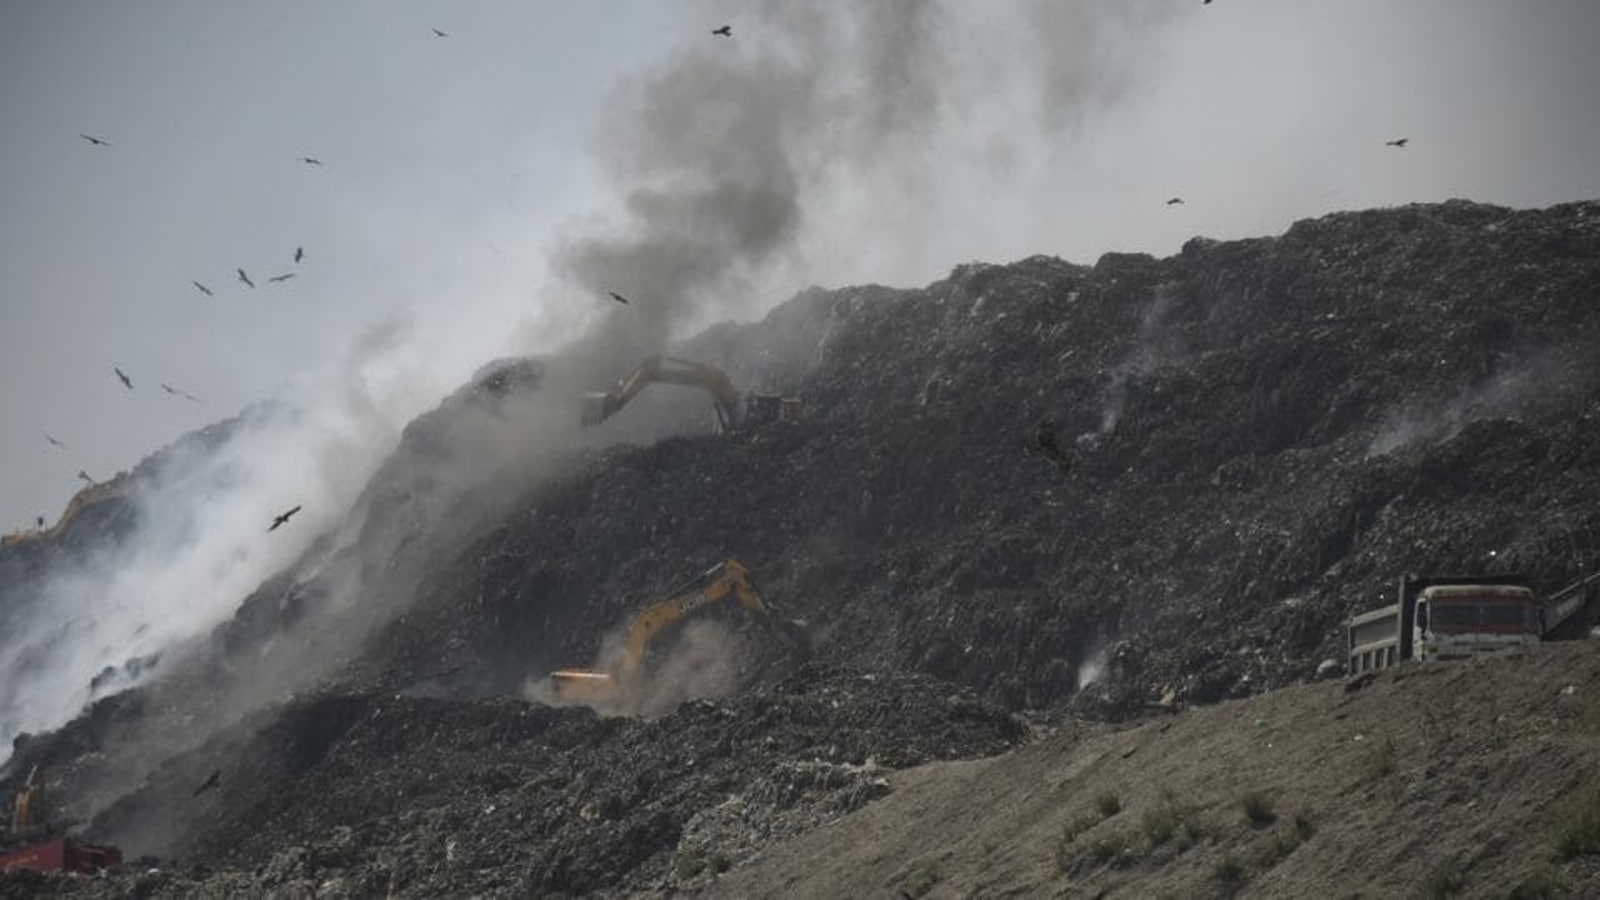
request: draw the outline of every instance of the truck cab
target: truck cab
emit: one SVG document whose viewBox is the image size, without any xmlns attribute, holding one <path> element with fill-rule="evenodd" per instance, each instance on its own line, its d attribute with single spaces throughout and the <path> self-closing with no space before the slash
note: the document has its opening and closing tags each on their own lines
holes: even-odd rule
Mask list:
<svg viewBox="0 0 1600 900">
<path fill-rule="evenodd" d="M 1464 659 L 1474 656 L 1506 653 L 1541 640 L 1540 610 L 1533 592 L 1525 586 L 1500 583 L 1482 584 L 1435 584 L 1423 588 L 1416 596 L 1412 643 L 1414 657 L 1420 661 Z"/>
</svg>

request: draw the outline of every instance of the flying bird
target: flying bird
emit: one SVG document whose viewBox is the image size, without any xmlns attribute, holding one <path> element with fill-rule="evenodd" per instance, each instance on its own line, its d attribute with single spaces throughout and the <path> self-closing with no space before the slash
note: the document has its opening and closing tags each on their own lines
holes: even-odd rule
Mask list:
<svg viewBox="0 0 1600 900">
<path fill-rule="evenodd" d="M 114 371 L 116 375 L 121 381 L 127 389 L 132 390 L 133 386 L 129 376 L 117 367 L 114 367 Z"/>
<path fill-rule="evenodd" d="M 1175 205 L 1181 205 L 1185 203 L 1181 197 L 1174 197 L 1166 201 L 1166 205 L 1170 206 Z"/>
<path fill-rule="evenodd" d="M 220 769 L 213 771 L 205 781 L 193 792 L 192 797 L 197 797 L 202 793 L 209 789 L 215 788 L 218 784 L 220 779 Z"/>
<path fill-rule="evenodd" d="M 617 302 L 625 305 L 631 303 L 628 299 L 613 291 L 607 291 L 610 297 Z"/>
<path fill-rule="evenodd" d="M 108 141 L 91 135 L 79 133 L 79 136 L 86 141 L 94 145 L 99 146 L 110 147 L 111 145 Z"/>
<path fill-rule="evenodd" d="M 724 25 L 710 32 L 714 35 L 718 35 L 727 37 L 731 37 L 731 25 Z"/>
<path fill-rule="evenodd" d="M 203 283 L 196 281 L 191 281 L 192 285 L 196 287 L 201 292 L 207 296 L 214 296 L 213 292 Z"/>
<path fill-rule="evenodd" d="M 80 470 L 77 474 L 78 478 L 86 482 L 92 486 L 96 483 L 84 470 Z"/>
<path fill-rule="evenodd" d="M 445 38 L 450 36 L 449 33 L 443 31 L 437 28 L 431 28 L 432 31 L 436 38 Z"/>
<path fill-rule="evenodd" d="M 271 531 L 275 530 L 282 525 L 288 522 L 290 518 L 302 508 L 301 504 L 296 506 L 276 516 L 268 530 Z"/>
<path fill-rule="evenodd" d="M 57 439 L 48 434 L 43 435 L 49 443 L 59 448 L 66 449 L 65 445 Z"/>
<path fill-rule="evenodd" d="M 298 160 L 308 165 L 319 166 L 319 167 L 323 165 L 322 160 L 315 158 L 306 156 L 297 157 Z"/>
<path fill-rule="evenodd" d="M 276 276 L 269 277 L 268 282 L 271 283 L 280 283 L 296 277 L 296 273 L 287 273 Z"/>
<path fill-rule="evenodd" d="M 1400 148 L 1404 148 L 1407 144 L 1409 140 L 1408 138 L 1401 138 L 1393 140 L 1387 141 L 1386 140 L 1385 145 Z"/>
<path fill-rule="evenodd" d="M 191 394 L 180 389 L 177 389 L 166 383 L 160 383 L 160 387 L 168 394 L 182 397 L 196 403 L 200 402 L 198 398 Z"/>
<path fill-rule="evenodd" d="M 238 279 L 252 289 L 256 287 L 242 268 L 237 268 Z"/>
<path fill-rule="evenodd" d="M 303 247 L 297 247 L 294 256 L 294 262 L 297 264 L 301 262 L 304 257 L 304 252 Z"/>
</svg>

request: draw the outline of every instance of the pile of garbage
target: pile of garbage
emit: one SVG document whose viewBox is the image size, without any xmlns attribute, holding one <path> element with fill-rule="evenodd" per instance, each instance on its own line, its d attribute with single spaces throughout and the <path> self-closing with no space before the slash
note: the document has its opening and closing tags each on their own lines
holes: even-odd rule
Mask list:
<svg viewBox="0 0 1600 900">
<path fill-rule="evenodd" d="M 691 883 L 746 860 L 770 843 L 838 817 L 889 791 L 888 772 L 928 761 L 992 755 L 1017 745 L 1029 732 L 1023 721 L 959 688 L 918 675 L 879 676 L 804 665 L 771 688 L 723 701 L 695 700 L 656 720 L 601 716 L 586 708 L 560 708 L 508 698 L 467 701 L 384 694 L 335 694 L 302 698 L 257 716 L 168 761 L 93 821 L 92 832 L 127 844 L 161 835 L 176 865 L 152 860 L 131 864 L 115 881 L 173 893 L 303 891 L 360 897 L 401 891 L 410 895 L 447 896 L 501 892 L 541 896 L 663 889 Z"/>
<path fill-rule="evenodd" d="M 736 434 L 713 434 L 709 399 L 682 388 L 648 392 L 600 427 L 539 443 L 568 403 L 558 361 L 498 367 L 414 423 L 341 532 L 253 594 L 203 651 L 119 707 L 129 716 L 217 722 L 223 694 L 320 665 L 202 746 L 179 746 L 134 790 L 96 808 L 93 830 L 164 854 L 229 867 L 241 891 L 335 877 L 349 890 L 578 892 L 694 883 L 772 839 L 867 803 L 882 790 L 881 769 L 1001 750 L 1023 737 L 1000 709 L 1123 719 L 1154 706 L 1205 703 L 1340 673 L 1343 618 L 1384 602 L 1403 573 L 1520 571 L 1546 593 L 1600 564 L 1600 316 L 1600 202 L 1521 211 L 1454 201 L 1319 217 L 1276 237 L 1226 242 L 1194 239 L 1172 258 L 1110 253 L 1089 267 L 1037 256 L 1006 265 L 965 265 L 919 291 L 871 286 L 803 292 L 756 323 L 718 325 L 673 352 L 725 368 L 741 388 L 804 398 L 806 417 Z M 527 703 L 527 686 L 555 667 L 587 665 L 638 609 L 714 562 L 740 559 L 776 611 L 810 623 L 812 667 L 797 670 L 742 638 L 737 693 L 692 702 L 655 721 L 634 721 Z M 198 810 L 171 806 L 213 770 L 223 773 Z M 663 417 L 679 422 L 657 441 L 640 439 Z M 522 427 L 531 448 L 504 451 Z"/>
</svg>

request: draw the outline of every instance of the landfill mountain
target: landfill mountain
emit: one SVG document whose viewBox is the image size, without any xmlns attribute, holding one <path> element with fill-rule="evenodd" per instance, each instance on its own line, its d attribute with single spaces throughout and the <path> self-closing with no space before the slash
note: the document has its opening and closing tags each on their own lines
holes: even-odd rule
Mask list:
<svg viewBox="0 0 1600 900">
<path fill-rule="evenodd" d="M 1040 256 L 1005 265 L 966 264 L 921 290 L 872 286 L 803 292 L 758 322 L 715 326 L 672 352 L 724 367 L 742 388 L 803 397 L 806 419 L 730 436 L 709 433 L 709 400 L 686 389 L 655 388 L 600 428 L 577 433 L 574 386 L 557 358 L 494 367 L 411 425 L 343 525 L 244 601 L 232 620 L 138 688 L 101 701 L 61 731 L 20 741 L 0 783 L 7 792 L 37 762 L 65 816 L 84 819 L 88 835 L 201 868 L 52 885 L 64 891 L 262 892 L 592 894 L 703 888 L 819 837 L 818 824 L 876 813 L 904 767 L 1002 752 L 1053 753 L 1068 767 L 1077 739 L 1040 743 L 1040 729 L 1094 736 L 1145 713 L 1242 698 L 1338 674 L 1344 616 L 1381 603 L 1404 572 L 1521 572 L 1546 591 L 1588 572 L 1600 556 L 1600 202 L 1520 210 L 1456 201 L 1322 216 L 1265 239 L 1190 242 L 1173 258 L 1108 253 L 1091 267 Z M 775 608 L 810 622 L 809 660 L 778 648 L 741 617 L 710 617 L 710 642 L 730 662 L 706 698 L 635 720 L 534 703 L 543 672 L 591 661 L 603 637 L 682 577 L 727 557 L 744 561 Z M 1051 423 L 1069 463 L 1063 468 L 1035 451 L 1042 422 Z M 220 787 L 190 796 L 216 770 Z"/>
</svg>

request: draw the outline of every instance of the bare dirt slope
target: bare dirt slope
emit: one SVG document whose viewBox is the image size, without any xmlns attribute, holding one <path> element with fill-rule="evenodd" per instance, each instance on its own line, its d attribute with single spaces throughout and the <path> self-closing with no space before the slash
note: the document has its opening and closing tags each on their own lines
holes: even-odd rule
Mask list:
<svg viewBox="0 0 1600 900">
<path fill-rule="evenodd" d="M 1352 692 L 1345 681 L 1303 686 L 1193 711 L 1088 739 L 1062 733 L 992 759 L 931 764 L 893 775 L 893 794 L 852 815 L 780 846 L 720 879 L 711 895 L 732 897 L 1257 896 L 1303 897 L 1505 896 L 1600 896 L 1600 867 L 1564 841 L 1596 840 L 1600 805 L 1600 643 L 1543 645 L 1524 659 L 1403 668 Z"/>
</svg>

